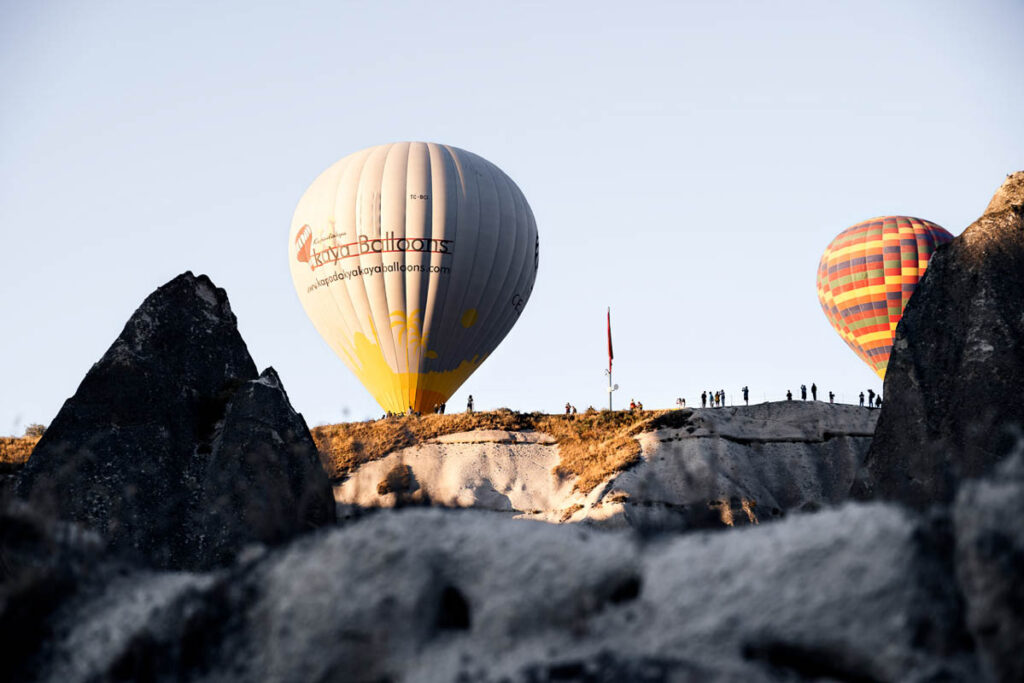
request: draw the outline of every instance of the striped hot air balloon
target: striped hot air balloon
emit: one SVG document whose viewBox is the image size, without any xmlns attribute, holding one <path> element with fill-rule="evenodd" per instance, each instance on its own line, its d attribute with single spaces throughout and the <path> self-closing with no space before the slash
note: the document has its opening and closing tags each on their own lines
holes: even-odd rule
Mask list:
<svg viewBox="0 0 1024 683">
<path fill-rule="evenodd" d="M 319 333 L 388 412 L 431 412 L 447 401 L 508 334 L 531 296 L 539 262 L 539 239 L 533 213 L 518 186 L 494 164 L 466 150 L 434 143 L 401 142 L 368 148 L 345 157 L 324 171 L 306 191 L 295 210 L 288 242 L 290 267 L 298 296 Z"/>
<path fill-rule="evenodd" d="M 884 379 L 896 327 L 907 304 L 935 249 L 954 238 L 945 229 L 929 221 L 907 216 L 885 216 L 864 221 L 844 230 L 829 244 L 820 260 L 817 277 L 817 291 L 820 304 L 831 325 L 856 354 Z"/>
</svg>

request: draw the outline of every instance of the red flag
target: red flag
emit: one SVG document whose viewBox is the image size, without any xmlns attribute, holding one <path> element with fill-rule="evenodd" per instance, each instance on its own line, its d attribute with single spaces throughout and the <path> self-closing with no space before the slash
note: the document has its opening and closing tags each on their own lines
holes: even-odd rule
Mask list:
<svg viewBox="0 0 1024 683">
<path fill-rule="evenodd" d="M 607 317 L 607 330 L 608 352 L 608 369 L 610 374 L 612 372 L 612 368 L 613 352 L 611 331 L 610 322 L 610 308 L 609 306 Z"/>
</svg>

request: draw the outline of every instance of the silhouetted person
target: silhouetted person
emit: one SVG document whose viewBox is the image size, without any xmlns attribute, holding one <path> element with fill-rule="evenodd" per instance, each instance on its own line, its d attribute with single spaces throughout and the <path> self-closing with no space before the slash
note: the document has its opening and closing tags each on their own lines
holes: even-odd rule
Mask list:
<svg viewBox="0 0 1024 683">
<path fill-rule="evenodd" d="M 441 414 L 445 414 L 446 404 L 446 402 L 444 402 L 440 404 L 440 412 Z"/>
<path fill-rule="evenodd" d="M 568 401 L 565 405 L 565 414 L 570 416 L 571 412 L 571 405 Z"/>
<path fill-rule="evenodd" d="M 875 402 L 877 408 L 880 408 L 882 405 L 882 396 L 878 395 Z"/>
<path fill-rule="evenodd" d="M 473 396 L 469 394 L 467 402 L 467 413 L 473 413 L 473 409 L 474 405 Z"/>
<path fill-rule="evenodd" d="M 786 395 L 787 400 L 790 401 L 792 400 L 792 392 L 789 390 L 787 390 Z"/>
<path fill-rule="evenodd" d="M 574 416 L 578 414 L 577 408 L 573 405 L 571 408 L 572 415 Z"/>
<path fill-rule="evenodd" d="M 807 386 L 802 384 L 800 387 L 801 395 L 801 399 L 806 401 L 807 397 Z"/>
<path fill-rule="evenodd" d="M 875 392 L 869 388 L 868 393 L 868 406 L 869 408 L 874 407 L 874 402 Z"/>
<path fill-rule="evenodd" d="M 725 407 L 726 403 L 726 395 L 724 389 L 720 390 L 721 403 L 722 407 Z"/>
<path fill-rule="evenodd" d="M 834 394 L 831 390 L 829 393 L 829 400 L 830 404 L 833 403 L 834 403 Z"/>
<path fill-rule="evenodd" d="M 702 408 L 706 408 L 707 406 L 707 392 L 702 392 L 701 397 Z"/>
<path fill-rule="evenodd" d="M 812 383 L 811 388 L 812 401 L 813 400 L 817 400 L 816 396 L 817 394 L 817 388 L 815 383 Z"/>
<path fill-rule="evenodd" d="M 745 385 L 742 389 L 743 398 L 745 403 L 745 405 L 749 405 L 749 388 Z"/>
<path fill-rule="evenodd" d="M 865 397 L 863 392 L 860 392 L 859 397 L 859 401 L 860 407 L 864 407 L 865 404 L 864 399 Z"/>
<path fill-rule="evenodd" d="M 684 408 L 686 407 L 686 403 L 684 398 L 680 397 L 676 399 L 676 404 L 677 408 Z"/>
</svg>

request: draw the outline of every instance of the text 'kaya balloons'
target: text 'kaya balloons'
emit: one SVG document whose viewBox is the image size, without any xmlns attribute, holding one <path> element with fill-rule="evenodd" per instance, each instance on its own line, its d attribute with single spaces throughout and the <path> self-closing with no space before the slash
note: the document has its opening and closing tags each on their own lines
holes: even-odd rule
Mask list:
<svg viewBox="0 0 1024 683">
<path fill-rule="evenodd" d="M 371 147 L 341 159 L 320 175 L 306 191 L 295 210 L 289 240 L 289 264 L 299 298 L 318 331 L 387 412 L 431 412 L 446 401 L 499 344 L 520 316 L 533 288 L 539 260 L 539 241 L 533 213 L 518 186 L 496 166 L 471 152 L 435 143 L 403 142 Z"/>
<path fill-rule="evenodd" d="M 822 308 L 830 323 L 854 352 L 884 379 L 896 327 L 906 306 L 936 247 L 953 239 L 952 235 L 941 227 L 929 221 L 905 216 L 887 216 L 867 220 L 844 230 L 829 244 L 820 260 L 817 278 L 817 293 Z"/>
</svg>

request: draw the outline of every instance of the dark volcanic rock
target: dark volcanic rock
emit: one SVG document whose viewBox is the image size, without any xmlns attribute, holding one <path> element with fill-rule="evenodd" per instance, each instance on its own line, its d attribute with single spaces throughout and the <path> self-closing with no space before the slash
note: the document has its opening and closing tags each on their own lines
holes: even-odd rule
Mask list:
<svg viewBox="0 0 1024 683">
<path fill-rule="evenodd" d="M 289 406 L 274 375 L 275 390 L 260 393 L 250 388 L 258 373 L 238 330 L 225 293 L 206 277 L 185 273 L 156 290 L 144 301 L 104 356 L 91 368 L 73 397 L 68 399 L 36 447 L 19 480 L 18 491 L 43 509 L 101 532 L 112 550 L 127 552 L 157 567 L 190 568 L 205 566 L 201 537 L 193 521 L 206 516 L 200 505 L 218 498 L 207 472 L 213 460 L 226 467 L 231 457 L 242 458 L 247 447 L 257 448 L 260 436 L 240 433 L 257 422 L 258 431 L 273 442 L 275 430 L 284 441 L 266 444 L 276 457 L 297 447 L 300 460 L 307 455 L 309 436 Z M 333 507 L 319 515 L 294 507 L 286 511 L 293 519 L 267 526 L 257 522 L 235 496 L 235 507 L 219 506 L 205 528 L 220 526 L 235 536 L 218 536 L 216 557 L 223 558 L 228 549 L 255 540 L 280 540 L 284 528 L 296 531 L 314 520 L 333 517 Z M 304 459 L 292 472 L 277 468 L 254 493 L 270 514 L 305 498 L 304 492 L 292 488 L 304 481 L 308 466 Z M 250 387 L 239 399 L 239 418 L 232 425 L 222 424 L 229 401 L 241 386 Z M 228 448 L 223 454 L 211 454 L 218 435 Z M 250 393 L 270 401 L 265 407 L 254 406 Z M 282 418 L 279 425 L 261 424 L 260 419 Z M 262 454 L 252 461 L 269 461 Z"/>
<path fill-rule="evenodd" d="M 953 499 L 958 480 L 980 476 L 1011 450 L 1017 429 L 1024 423 L 1024 171 L 1009 176 L 982 216 L 950 244 L 938 249 L 898 325 L 884 386 L 886 398 L 867 460 L 868 478 L 860 495 L 874 495 L 919 506 Z"/>
<path fill-rule="evenodd" d="M 229 402 L 222 422 L 213 441 L 213 451 L 207 462 L 202 496 L 195 525 L 203 536 L 204 564 L 213 565 L 230 561 L 237 551 L 240 539 L 274 544 L 282 542 L 304 531 L 334 522 L 334 502 L 332 489 L 305 421 L 292 407 L 276 372 L 269 367 L 259 378 L 240 387 Z"/>
<path fill-rule="evenodd" d="M 0 638 L 4 654 L 0 659 L 0 681 L 30 680 L 51 649 L 52 623 L 68 604 L 111 578 L 112 572 L 102 561 L 103 543 L 98 535 L 71 524 L 58 522 L 47 518 L 23 503 L 9 504 L 5 502 L 0 510 Z"/>
<path fill-rule="evenodd" d="M 993 681 L 1024 681 L 1024 559 L 1024 461 L 1024 448 L 1020 448 L 1015 455 L 1001 464 L 992 479 L 970 482 L 963 486 L 957 498 L 955 509 L 957 541 L 957 574 L 967 602 L 967 623 L 980 651 L 981 657 Z"/>
</svg>

